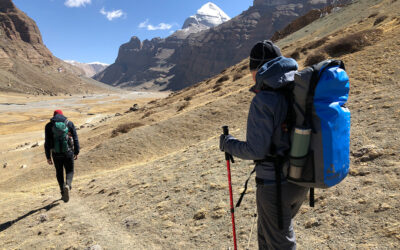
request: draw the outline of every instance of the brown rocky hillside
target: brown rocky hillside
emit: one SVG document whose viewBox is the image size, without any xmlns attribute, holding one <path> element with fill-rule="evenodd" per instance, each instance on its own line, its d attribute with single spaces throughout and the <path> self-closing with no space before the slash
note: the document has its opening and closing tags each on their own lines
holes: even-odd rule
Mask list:
<svg viewBox="0 0 400 250">
<path fill-rule="evenodd" d="M 80 77 L 84 73 L 79 69 L 74 67 L 64 62 L 53 56 L 43 43 L 41 34 L 35 22 L 24 13 L 17 8 L 11 0 L 2 0 L 0 3 L 0 92 L 15 92 L 31 94 L 52 94 L 89 93 L 103 91 L 107 87 L 88 78 Z"/>
<path fill-rule="evenodd" d="M 225 68 L 236 64 L 248 56 L 248 52 L 254 43 L 272 36 L 274 32 L 283 28 L 293 20 L 305 14 L 312 9 L 317 9 L 328 6 L 334 2 L 350 2 L 345 0 L 337 1 L 279 0 L 272 1 L 268 0 L 256 0 L 250 8 L 234 18 L 218 26 L 182 37 L 177 32 L 164 39 L 156 38 L 149 40 L 141 41 L 136 37 L 132 37 L 129 42 L 121 45 L 118 56 L 115 63 L 111 65 L 104 71 L 96 75 L 94 79 L 111 85 L 134 89 L 167 90 L 176 91 L 192 85 L 218 73 Z"/>
<path fill-rule="evenodd" d="M 247 59 L 217 75 L 162 99 L 149 102 L 139 109 L 80 130 L 82 153 L 77 163 L 71 201 L 65 204 L 55 200 L 59 197 L 53 167 L 46 165 L 42 148 L 30 148 L 18 151 L 7 151 L 0 156 L 9 161 L 8 167 L 1 169 L 0 190 L 0 241 L 5 249 L 30 249 L 34 248 L 79 249 L 97 246 L 107 249 L 226 249 L 232 245 L 227 180 L 224 156 L 217 148 L 222 125 L 229 125 L 233 136 L 244 139 L 247 114 L 252 95 L 248 90 L 251 85 Z M 350 175 L 336 187 L 325 190 L 316 190 L 316 208 L 311 208 L 305 203 L 296 218 L 294 227 L 297 235 L 299 249 L 400 249 L 400 243 L 400 170 L 400 127 L 398 123 L 400 116 L 400 63 L 399 59 L 400 43 L 400 0 L 360 0 L 313 22 L 309 25 L 277 42 L 287 56 L 297 52 L 300 68 L 318 58 L 334 57 L 344 60 L 352 86 L 348 106 L 352 113 L 351 156 Z M 240 209 L 236 211 L 239 248 L 257 249 L 254 219 L 255 209 L 255 185 L 253 181 Z M 233 188 L 236 201 L 244 181 L 253 166 L 252 162 L 237 159 L 232 168 Z M 21 164 L 28 164 L 28 168 L 20 169 Z"/>
</svg>

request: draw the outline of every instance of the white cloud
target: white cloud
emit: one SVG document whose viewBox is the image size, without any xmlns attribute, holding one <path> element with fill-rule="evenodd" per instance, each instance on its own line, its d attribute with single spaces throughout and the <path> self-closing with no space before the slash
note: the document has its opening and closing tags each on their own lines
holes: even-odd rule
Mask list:
<svg viewBox="0 0 400 250">
<path fill-rule="evenodd" d="M 146 19 L 146 20 L 138 25 L 139 28 L 146 28 L 146 29 L 151 31 L 158 30 L 170 30 L 174 25 L 175 24 L 159 23 L 159 24 L 155 26 L 151 24 L 149 24 L 149 19 Z"/>
<path fill-rule="evenodd" d="M 109 11 L 105 11 L 104 6 L 100 11 L 101 14 L 105 16 L 106 16 L 106 18 L 110 21 L 111 21 L 116 18 L 119 18 L 126 15 L 126 13 L 124 13 L 121 9 L 117 10 Z"/>
<path fill-rule="evenodd" d="M 87 4 L 91 4 L 91 0 L 66 0 L 64 3 L 65 6 L 73 8 L 71 7 L 78 7 L 85 6 Z"/>
</svg>

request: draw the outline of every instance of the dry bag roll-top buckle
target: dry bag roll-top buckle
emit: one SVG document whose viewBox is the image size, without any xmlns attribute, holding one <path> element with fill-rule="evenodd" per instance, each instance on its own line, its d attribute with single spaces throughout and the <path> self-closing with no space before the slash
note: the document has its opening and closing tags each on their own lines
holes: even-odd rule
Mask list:
<svg viewBox="0 0 400 250">
<path fill-rule="evenodd" d="M 311 135 L 311 129 L 309 128 L 296 127 L 294 131 L 292 143 L 290 153 L 290 158 L 289 177 L 293 179 L 297 179 L 297 180 L 301 179 L 303 168 L 306 163 L 309 150 L 310 141 Z"/>
</svg>

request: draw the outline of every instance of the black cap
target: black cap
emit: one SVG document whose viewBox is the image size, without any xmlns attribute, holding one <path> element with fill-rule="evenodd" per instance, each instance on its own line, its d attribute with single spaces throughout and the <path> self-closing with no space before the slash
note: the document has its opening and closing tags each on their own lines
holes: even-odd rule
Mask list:
<svg viewBox="0 0 400 250">
<path fill-rule="evenodd" d="M 273 59 L 282 55 L 280 50 L 272 41 L 268 40 L 264 40 L 264 41 L 257 42 L 253 47 L 250 54 L 250 62 L 249 64 L 250 70 L 257 70 L 263 65 L 267 62 Z"/>
</svg>

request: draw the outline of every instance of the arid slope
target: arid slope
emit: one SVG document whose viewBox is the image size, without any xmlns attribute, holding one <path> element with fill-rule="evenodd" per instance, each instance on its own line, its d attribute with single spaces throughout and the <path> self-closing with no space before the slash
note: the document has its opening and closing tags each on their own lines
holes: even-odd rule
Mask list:
<svg viewBox="0 0 400 250">
<path fill-rule="evenodd" d="M 225 70 L 218 75 L 189 88 L 175 93 L 166 98 L 147 103 L 137 111 L 118 116 L 80 131 L 82 146 L 82 154 L 76 165 L 76 176 L 70 203 L 54 202 L 59 196 L 52 166 L 45 165 L 42 148 L 27 149 L 16 155 L 22 164 L 22 152 L 27 158 L 28 169 L 20 169 L 17 165 L 1 169 L 0 192 L 0 240 L 4 248 L 35 248 L 80 249 L 98 244 L 107 249 L 135 248 L 140 249 L 225 249 L 232 244 L 226 171 L 223 154 L 218 150 L 218 139 L 222 125 L 229 125 L 232 134 L 241 139 L 245 138 L 245 127 L 248 109 L 252 94 L 248 92 L 251 82 L 246 59 L 239 64 Z M 387 0 L 382 1 L 362 0 L 322 18 L 279 41 L 285 55 L 296 53 L 301 67 L 313 60 L 312 56 L 341 58 L 345 63 L 351 80 L 351 92 L 348 106 L 352 112 L 351 173 L 339 186 L 326 190 L 317 190 L 317 207 L 311 208 L 305 203 L 296 219 L 295 228 L 300 249 L 398 249 L 400 245 L 400 196 L 399 192 L 400 105 L 399 67 L 400 35 L 399 1 Z M 254 219 L 255 209 L 255 187 L 253 181 L 242 206 L 236 210 L 239 248 L 257 249 Z M 232 167 L 234 195 L 236 199 L 252 166 L 251 162 L 238 160 Z"/>
</svg>

